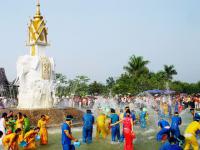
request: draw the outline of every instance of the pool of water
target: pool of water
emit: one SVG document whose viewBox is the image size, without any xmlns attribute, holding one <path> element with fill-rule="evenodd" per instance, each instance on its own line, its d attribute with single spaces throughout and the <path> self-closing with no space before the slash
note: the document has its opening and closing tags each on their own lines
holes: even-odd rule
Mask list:
<svg viewBox="0 0 200 150">
<path fill-rule="evenodd" d="M 136 139 L 134 142 L 134 144 L 135 150 L 158 150 L 161 145 L 161 143 L 157 142 L 155 139 L 155 131 L 150 129 L 148 130 L 143 130 L 144 132 L 142 133 L 141 131 L 137 132 L 136 133 L 137 138 Z M 111 137 L 109 136 L 105 139 L 106 140 L 93 138 L 93 143 L 88 145 L 89 144 L 83 144 L 78 148 L 76 149 L 85 150 L 113 150 L 111 149 L 122 150 L 123 148 L 123 143 L 112 145 L 110 142 Z M 61 136 L 60 131 L 61 130 L 57 129 L 52 131 L 49 133 L 49 144 L 45 146 L 38 146 L 37 150 L 60 150 L 62 149 L 61 144 Z M 76 128 L 73 132 L 74 137 L 75 137 L 81 140 L 82 134 L 81 135 L 81 130 L 80 128 Z M 137 127 L 135 127 L 135 130 L 137 130 Z M 95 132 L 93 136 L 95 137 Z"/>
<path fill-rule="evenodd" d="M 156 122 L 151 120 L 147 129 L 140 129 L 140 127 L 135 125 L 134 130 L 136 134 L 136 139 L 134 142 L 134 150 L 158 150 L 161 145 L 161 142 L 157 142 L 155 138 L 156 137 L 156 133 L 160 130 L 159 129 L 156 124 L 158 124 Z M 112 145 L 110 142 L 111 136 L 110 138 L 110 135 L 105 139 L 106 140 L 93 138 L 93 143 L 88 145 L 87 144 L 83 144 L 78 148 L 75 149 L 79 150 L 114 150 L 112 149 L 118 150 L 122 150 L 123 148 L 123 143 Z M 59 128 L 55 129 L 49 129 L 49 144 L 45 146 L 38 146 L 37 150 L 62 150 L 61 143 L 61 132 Z M 182 122 L 181 129 L 181 133 L 183 133 L 187 126 L 192 120 L 191 114 L 189 112 L 185 112 L 185 113 L 181 115 L 183 123 Z M 72 131 L 74 137 L 80 139 L 81 142 L 82 133 L 82 129 L 80 128 L 73 128 Z M 95 130 L 94 128 L 93 137 L 95 137 Z"/>
</svg>

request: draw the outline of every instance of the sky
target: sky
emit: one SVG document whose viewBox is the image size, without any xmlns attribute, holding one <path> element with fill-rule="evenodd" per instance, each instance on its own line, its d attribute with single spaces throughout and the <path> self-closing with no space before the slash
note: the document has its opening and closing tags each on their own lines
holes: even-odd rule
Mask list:
<svg viewBox="0 0 200 150">
<path fill-rule="evenodd" d="M 74 78 L 78 75 L 85 75 L 94 80 L 104 82 L 110 76 L 117 78 L 120 74 L 124 72 L 123 68 L 127 63 L 130 56 L 134 54 L 150 61 L 149 67 L 151 71 L 158 71 L 162 69 L 164 64 L 170 65 L 174 65 L 178 73 L 174 79 L 189 82 L 196 82 L 200 80 L 200 1 L 198 0 L 106 0 L 41 0 L 41 12 L 47 21 L 47 25 L 49 33 L 48 37 L 50 45 L 46 50 L 47 55 L 54 58 L 56 65 L 56 72 L 66 75 L 68 79 Z M 19 56 L 24 55 L 29 53 L 29 47 L 26 47 L 27 33 L 27 26 L 30 19 L 34 16 L 36 7 L 36 0 L 8 0 L 1 1 L 0 8 L 0 66 L 5 68 L 8 79 L 13 80 L 16 76 L 16 62 Z"/>
</svg>

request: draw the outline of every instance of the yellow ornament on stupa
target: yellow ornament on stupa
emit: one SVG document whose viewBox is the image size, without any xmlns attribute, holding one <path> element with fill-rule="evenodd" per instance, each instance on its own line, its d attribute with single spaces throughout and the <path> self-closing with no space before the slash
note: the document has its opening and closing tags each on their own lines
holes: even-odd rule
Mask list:
<svg viewBox="0 0 200 150">
<path fill-rule="evenodd" d="M 39 46 L 46 46 L 48 45 L 47 38 L 47 33 L 48 35 L 47 31 L 46 24 L 43 18 L 43 16 L 41 16 L 40 9 L 40 5 L 39 0 L 38 1 L 36 7 L 36 13 L 34 17 L 33 16 L 33 20 L 30 20 L 30 23 L 28 27 L 28 43 L 27 43 L 30 47 L 31 45 L 31 56 L 35 56 L 36 54 L 36 48 L 37 44 Z"/>
</svg>

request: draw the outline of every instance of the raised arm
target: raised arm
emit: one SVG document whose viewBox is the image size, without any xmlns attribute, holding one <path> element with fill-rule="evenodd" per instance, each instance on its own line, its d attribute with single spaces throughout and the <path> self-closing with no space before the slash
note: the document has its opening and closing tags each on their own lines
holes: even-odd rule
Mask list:
<svg viewBox="0 0 200 150">
<path fill-rule="evenodd" d="M 119 121 L 113 124 L 110 125 L 113 126 L 114 126 L 122 122 L 124 120 L 119 120 Z"/>
</svg>

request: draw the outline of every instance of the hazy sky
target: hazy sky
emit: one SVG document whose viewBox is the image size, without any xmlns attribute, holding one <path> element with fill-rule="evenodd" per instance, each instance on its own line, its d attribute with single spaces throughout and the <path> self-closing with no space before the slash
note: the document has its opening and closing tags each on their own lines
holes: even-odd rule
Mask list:
<svg viewBox="0 0 200 150">
<path fill-rule="evenodd" d="M 132 54 L 140 55 L 152 62 L 149 65 L 150 70 L 155 71 L 162 69 L 164 64 L 174 64 L 178 72 L 176 79 L 194 83 L 200 79 L 200 1 L 199 0 L 41 0 L 41 13 L 45 16 L 49 30 L 48 38 L 50 42 L 51 46 L 47 48 L 47 54 L 55 59 L 57 72 L 61 72 L 69 78 L 73 78 L 77 75 L 86 75 L 93 80 L 104 81 L 107 77 L 111 76 L 118 77 L 123 71 L 123 67 L 127 62 L 129 58 Z M 10 81 L 16 77 L 16 61 L 19 56 L 29 53 L 29 49 L 25 45 L 27 37 L 27 25 L 35 13 L 35 8 L 36 0 L 2 0 L 0 6 L 0 17 L 1 21 L 0 26 L 0 66 L 5 68 L 8 77 Z"/>
</svg>

